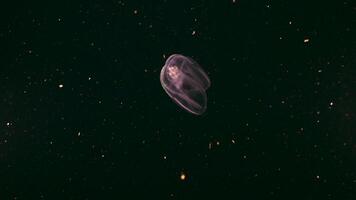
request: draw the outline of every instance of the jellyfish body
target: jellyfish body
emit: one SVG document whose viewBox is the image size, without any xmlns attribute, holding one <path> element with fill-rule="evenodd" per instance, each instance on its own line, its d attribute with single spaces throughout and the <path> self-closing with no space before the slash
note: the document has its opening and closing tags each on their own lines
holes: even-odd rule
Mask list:
<svg viewBox="0 0 356 200">
<path fill-rule="evenodd" d="M 210 86 L 210 81 L 207 75 L 200 66 L 199 64 L 192 59 L 179 54 L 172 54 L 166 61 L 161 71 L 160 76 L 161 85 L 169 96 L 180 106 L 187 111 L 194 114 L 199 115 L 203 114 L 207 107 L 207 98 L 206 91 Z"/>
</svg>

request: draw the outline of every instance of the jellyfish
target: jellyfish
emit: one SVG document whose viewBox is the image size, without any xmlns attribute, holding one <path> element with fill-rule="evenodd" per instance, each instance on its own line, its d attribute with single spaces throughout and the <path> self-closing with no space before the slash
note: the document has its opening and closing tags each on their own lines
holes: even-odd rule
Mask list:
<svg viewBox="0 0 356 200">
<path fill-rule="evenodd" d="M 208 76 L 197 62 L 190 58 L 179 54 L 173 54 L 167 58 L 166 62 L 161 71 L 160 76 L 160 81 L 163 88 L 172 100 L 185 110 L 193 114 L 199 115 L 203 114 L 206 110 L 207 106 L 207 96 L 206 91 L 210 86 L 210 81 Z"/>
</svg>

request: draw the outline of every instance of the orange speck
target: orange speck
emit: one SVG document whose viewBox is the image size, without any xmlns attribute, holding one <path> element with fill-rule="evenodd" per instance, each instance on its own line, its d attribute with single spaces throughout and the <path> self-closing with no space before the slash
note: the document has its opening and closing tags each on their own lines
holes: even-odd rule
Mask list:
<svg viewBox="0 0 356 200">
<path fill-rule="evenodd" d="M 180 175 L 180 179 L 181 181 L 185 181 L 187 177 L 185 173 L 182 172 Z"/>
</svg>

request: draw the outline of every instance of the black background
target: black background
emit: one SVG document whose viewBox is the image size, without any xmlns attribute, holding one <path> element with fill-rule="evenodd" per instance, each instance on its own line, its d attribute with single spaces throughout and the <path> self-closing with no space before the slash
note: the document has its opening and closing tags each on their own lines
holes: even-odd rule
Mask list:
<svg viewBox="0 0 356 200">
<path fill-rule="evenodd" d="M 0 199 L 230 199 L 355 199 L 356 184 L 355 99 L 356 77 L 355 38 L 356 8 L 352 1 L 298 1 L 220 0 L 180 1 L 176 0 L 138 1 L 86 1 L 9 2 L 1 4 L 0 51 Z M 208 110 L 203 116 L 190 115 L 172 102 L 160 85 L 159 74 L 166 58 L 175 52 L 191 57 L 200 63 L 209 76 L 212 84 L 208 91 Z M 180 180 L 180 174 L 186 174 L 186 180 Z"/>
</svg>

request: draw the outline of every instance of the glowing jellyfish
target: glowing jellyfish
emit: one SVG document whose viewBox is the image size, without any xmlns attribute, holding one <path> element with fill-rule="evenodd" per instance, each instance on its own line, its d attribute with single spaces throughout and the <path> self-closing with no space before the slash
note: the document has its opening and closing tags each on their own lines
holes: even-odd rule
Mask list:
<svg viewBox="0 0 356 200">
<path fill-rule="evenodd" d="M 207 75 L 199 65 L 199 64 L 192 59 L 179 54 L 172 54 L 166 61 L 161 71 L 160 78 L 161 84 L 164 89 L 169 96 L 180 106 L 187 111 L 194 114 L 199 115 L 203 114 L 207 107 L 207 98 L 206 91 L 210 86 L 210 81 Z"/>
</svg>

